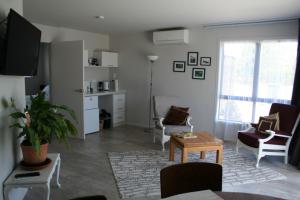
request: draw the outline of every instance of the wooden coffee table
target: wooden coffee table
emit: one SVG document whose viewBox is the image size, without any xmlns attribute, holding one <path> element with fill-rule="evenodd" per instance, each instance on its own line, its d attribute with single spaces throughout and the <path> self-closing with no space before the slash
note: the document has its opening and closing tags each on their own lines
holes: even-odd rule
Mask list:
<svg viewBox="0 0 300 200">
<path fill-rule="evenodd" d="M 193 134 L 197 136 L 197 138 L 185 139 L 179 137 L 174 134 L 171 135 L 170 144 L 169 160 L 174 161 L 174 153 L 175 146 L 181 149 L 182 153 L 181 158 L 181 162 L 184 163 L 188 161 L 188 153 L 191 152 L 200 152 L 200 159 L 205 159 L 205 153 L 208 151 L 216 151 L 216 163 L 221 164 L 222 164 L 223 158 L 223 141 L 217 138 L 216 138 L 207 132 L 194 132 Z"/>
</svg>

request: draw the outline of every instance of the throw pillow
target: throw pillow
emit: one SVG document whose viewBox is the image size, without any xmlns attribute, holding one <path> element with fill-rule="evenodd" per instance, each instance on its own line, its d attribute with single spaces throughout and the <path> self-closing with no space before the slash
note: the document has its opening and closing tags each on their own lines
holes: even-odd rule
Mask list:
<svg viewBox="0 0 300 200">
<path fill-rule="evenodd" d="M 185 112 L 188 112 L 189 111 L 189 107 L 181 107 L 172 105 L 170 109 L 177 109 L 181 110 Z"/>
<path fill-rule="evenodd" d="M 189 115 L 188 111 L 189 109 L 189 108 L 173 106 L 172 105 L 168 112 L 163 122 L 163 124 L 168 125 L 185 125 L 186 123 L 187 118 Z"/>
<path fill-rule="evenodd" d="M 276 119 L 269 119 L 264 117 L 260 117 L 257 129 L 258 132 L 263 134 L 267 134 L 266 130 L 274 130 L 275 126 L 275 125 L 277 121 Z"/>
<path fill-rule="evenodd" d="M 279 117 L 279 113 L 278 112 L 273 114 L 272 114 L 268 116 L 265 116 L 265 118 L 270 119 L 276 119 L 276 123 L 274 129 L 275 130 L 280 130 L 280 127 L 279 123 L 280 125 Z"/>
</svg>

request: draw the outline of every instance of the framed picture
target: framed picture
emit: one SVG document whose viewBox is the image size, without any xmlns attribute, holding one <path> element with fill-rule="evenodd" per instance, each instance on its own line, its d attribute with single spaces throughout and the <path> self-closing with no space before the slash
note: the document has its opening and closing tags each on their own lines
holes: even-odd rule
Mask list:
<svg viewBox="0 0 300 200">
<path fill-rule="evenodd" d="M 174 61 L 173 64 L 173 72 L 185 72 L 185 61 Z"/>
<path fill-rule="evenodd" d="M 192 75 L 192 79 L 196 79 L 205 80 L 205 68 L 193 68 Z"/>
<path fill-rule="evenodd" d="M 200 65 L 203 66 L 211 66 L 211 57 L 200 57 Z"/>
<path fill-rule="evenodd" d="M 187 61 L 187 65 L 192 66 L 197 66 L 198 64 L 198 52 L 188 52 Z"/>
</svg>

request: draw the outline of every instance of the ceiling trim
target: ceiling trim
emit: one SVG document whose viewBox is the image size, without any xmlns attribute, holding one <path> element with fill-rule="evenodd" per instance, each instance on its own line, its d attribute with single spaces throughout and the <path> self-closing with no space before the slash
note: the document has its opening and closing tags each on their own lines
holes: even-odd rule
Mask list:
<svg viewBox="0 0 300 200">
<path fill-rule="evenodd" d="M 268 20 L 256 21 L 247 21 L 239 22 L 225 23 L 221 23 L 211 24 L 203 25 L 203 28 L 215 28 L 222 27 L 239 26 L 250 25 L 267 24 L 278 23 L 287 22 L 298 21 L 300 18 L 299 16 L 299 18 L 295 18 L 281 19 Z"/>
</svg>

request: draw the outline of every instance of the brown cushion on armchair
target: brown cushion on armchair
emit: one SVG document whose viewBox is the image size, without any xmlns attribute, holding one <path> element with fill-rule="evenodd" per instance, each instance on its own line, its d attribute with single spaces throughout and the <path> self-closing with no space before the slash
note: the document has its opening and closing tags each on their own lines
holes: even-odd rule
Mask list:
<svg viewBox="0 0 300 200">
<path fill-rule="evenodd" d="M 239 132 L 238 135 L 238 139 L 243 143 L 249 146 L 254 148 L 258 148 L 259 147 L 259 143 L 258 139 L 263 139 L 269 136 L 267 134 L 263 134 L 256 132 L 255 133 L 249 132 Z M 276 136 L 269 141 L 265 143 L 267 144 L 284 145 L 285 145 L 287 141 L 287 138 L 277 137 Z"/>
<path fill-rule="evenodd" d="M 186 121 L 189 115 L 188 110 L 190 109 L 187 107 L 183 107 L 171 106 L 171 107 L 167 114 L 166 115 L 165 120 L 164 118 L 163 124 L 168 125 L 186 125 Z"/>
<path fill-rule="evenodd" d="M 268 134 L 266 131 L 267 130 L 274 130 L 275 128 L 276 123 L 277 125 L 277 120 L 275 119 L 270 119 L 266 117 L 261 117 L 260 116 L 258 125 L 256 129 L 259 133 Z"/>
<path fill-rule="evenodd" d="M 264 116 L 264 118 L 269 119 L 275 119 L 277 120 L 275 124 L 274 130 L 280 130 L 280 124 L 279 113 L 277 112 L 278 113 L 271 114 L 268 116 Z M 251 123 L 249 124 L 257 130 L 258 130 L 258 128 L 259 122 L 257 123 Z"/>
<path fill-rule="evenodd" d="M 187 112 L 189 111 L 189 107 L 181 107 L 172 105 L 171 108 L 182 110 L 182 111 Z"/>
<path fill-rule="evenodd" d="M 289 133 L 283 131 L 275 130 L 275 132 L 274 130 L 275 134 L 289 136 L 293 136 L 291 135 L 293 134 Z"/>
<path fill-rule="evenodd" d="M 270 119 L 275 119 L 276 121 L 274 128 L 274 130 L 280 130 L 280 123 L 279 112 L 276 113 L 268 115 L 270 116 L 265 116 L 265 118 Z"/>
</svg>

